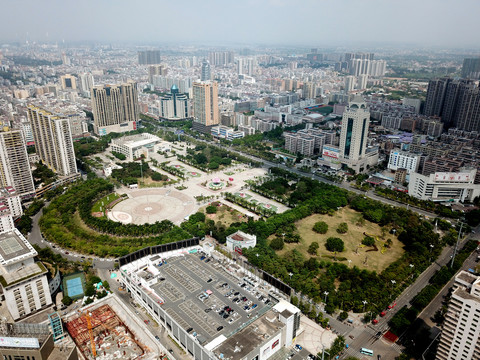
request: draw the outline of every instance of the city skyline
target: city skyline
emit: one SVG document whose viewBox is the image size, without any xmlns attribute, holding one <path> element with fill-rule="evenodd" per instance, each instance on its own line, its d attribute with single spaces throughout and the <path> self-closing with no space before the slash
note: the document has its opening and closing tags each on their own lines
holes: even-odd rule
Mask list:
<svg viewBox="0 0 480 360">
<path fill-rule="evenodd" d="M 155 43 L 203 43 L 233 45 L 248 44 L 297 45 L 332 46 L 388 44 L 392 46 L 410 44 L 414 45 L 456 47 L 478 47 L 475 36 L 480 30 L 480 25 L 475 17 L 480 11 L 480 3 L 473 0 L 466 0 L 460 7 L 451 0 L 437 1 L 429 0 L 420 2 L 408 1 L 392 3 L 373 0 L 358 2 L 350 0 L 331 2 L 305 0 L 296 6 L 282 0 L 273 0 L 256 2 L 252 0 L 229 4 L 216 0 L 201 3 L 192 1 L 178 3 L 145 1 L 138 3 L 119 1 L 114 3 L 110 1 L 96 2 L 88 0 L 67 5 L 63 2 L 53 1 L 45 3 L 25 0 L 20 7 L 17 2 L 8 2 L 3 5 L 4 13 L 10 15 L 0 23 L 0 42 L 76 42 L 81 41 Z M 129 23 L 133 25 L 120 27 L 118 23 Z M 406 14 L 403 19 L 397 14 Z M 437 25 L 443 19 L 442 26 Z"/>
</svg>

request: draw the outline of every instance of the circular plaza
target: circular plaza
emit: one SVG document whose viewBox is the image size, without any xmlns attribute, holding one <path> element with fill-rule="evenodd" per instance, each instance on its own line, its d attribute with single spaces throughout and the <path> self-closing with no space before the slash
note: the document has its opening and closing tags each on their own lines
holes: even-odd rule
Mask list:
<svg viewBox="0 0 480 360">
<path fill-rule="evenodd" d="M 115 205 L 108 213 L 109 219 L 127 224 L 130 223 L 139 225 L 149 223 L 155 223 L 156 221 L 169 220 L 177 224 L 194 211 L 195 203 L 194 199 L 185 194 L 175 190 L 161 188 L 133 190 L 128 192 L 128 198 Z"/>
</svg>

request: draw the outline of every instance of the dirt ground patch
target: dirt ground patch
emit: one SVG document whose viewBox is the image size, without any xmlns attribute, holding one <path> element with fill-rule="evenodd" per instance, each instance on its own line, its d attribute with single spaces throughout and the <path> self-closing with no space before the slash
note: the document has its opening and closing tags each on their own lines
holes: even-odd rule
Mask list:
<svg viewBox="0 0 480 360">
<path fill-rule="evenodd" d="M 296 222 L 297 229 L 303 241 L 297 244 L 285 244 L 285 248 L 278 253 L 282 255 L 289 251 L 296 249 L 299 251 L 307 258 L 311 256 L 307 251 L 310 244 L 315 241 L 319 242 L 319 247 L 316 258 L 319 260 L 332 260 L 333 253 L 325 249 L 325 245 L 326 239 L 330 237 L 337 237 L 343 239 L 345 246 L 345 251 L 337 254 L 337 259 L 347 258 L 341 261 L 347 265 L 380 272 L 384 270 L 391 263 L 399 258 L 404 252 L 402 243 L 393 235 L 388 233 L 389 228 L 386 227 L 382 239 L 382 228 L 378 225 L 365 220 L 363 224 L 358 223 L 362 217 L 362 214 L 350 208 L 346 207 L 336 212 L 334 216 L 315 214 Z M 362 240 L 364 237 L 364 232 L 376 238 L 376 245 L 379 251 L 369 251 L 374 247 L 365 247 L 361 245 Z M 311 230 L 317 221 L 325 221 L 329 227 L 327 234 L 319 234 Z M 339 234 L 336 230 L 338 225 L 345 221 L 348 225 L 348 231 L 344 234 Z M 380 250 L 387 239 L 392 239 L 392 246 L 383 253 Z M 351 260 L 350 264 L 347 260 Z"/>
<path fill-rule="evenodd" d="M 207 218 L 208 218 L 216 222 L 221 222 L 224 226 L 228 227 L 235 222 L 245 222 L 248 220 L 246 216 L 240 212 L 227 206 L 223 204 L 218 207 L 217 213 L 213 214 L 206 214 Z M 206 206 L 199 209 L 199 212 L 205 213 Z"/>
</svg>

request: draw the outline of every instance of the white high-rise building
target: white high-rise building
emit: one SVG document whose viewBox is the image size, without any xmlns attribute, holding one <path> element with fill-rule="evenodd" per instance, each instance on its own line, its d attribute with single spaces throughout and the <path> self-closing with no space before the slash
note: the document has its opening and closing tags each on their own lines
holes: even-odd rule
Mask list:
<svg viewBox="0 0 480 360">
<path fill-rule="evenodd" d="M 456 276 L 450 301 L 443 326 L 442 332 L 436 355 L 436 360 L 455 360 L 480 359 L 480 277 L 462 270 Z"/>
<path fill-rule="evenodd" d="M 28 118 L 31 123 L 35 141 L 35 145 L 36 151 L 42 161 L 52 170 L 62 176 L 66 176 L 77 172 L 76 160 L 74 151 L 72 135 L 69 120 L 30 104 L 27 109 Z"/>
<path fill-rule="evenodd" d="M 341 126 L 340 143 L 340 161 L 357 172 L 361 172 L 365 170 L 367 165 L 373 165 L 378 159 L 378 150 L 375 155 L 371 153 L 367 156 L 366 150 L 368 131 L 370 120 L 370 113 L 364 100 L 360 95 L 356 95 L 354 99 L 349 104 L 344 112 Z"/>
<path fill-rule="evenodd" d="M 209 62 L 207 61 L 209 60 L 204 59 L 202 63 L 201 70 L 201 81 L 210 81 L 211 79 L 211 67 Z"/>
<path fill-rule="evenodd" d="M 359 90 L 363 90 L 367 88 L 368 76 L 367 74 L 361 74 L 363 75 L 359 75 L 357 79 L 357 89 Z"/>
<path fill-rule="evenodd" d="M 345 77 L 345 81 L 344 85 L 345 89 L 345 93 L 348 93 L 354 90 L 355 86 L 356 80 L 355 76 L 351 76 L 351 75 Z"/>
<path fill-rule="evenodd" d="M 92 74 L 87 73 L 83 73 L 78 75 L 78 81 L 79 89 L 82 95 L 86 97 L 90 97 L 91 95 L 91 89 L 93 88 L 94 84 L 94 79 Z"/>
<path fill-rule="evenodd" d="M 241 58 L 240 57 L 237 61 L 237 74 L 239 75 L 243 74 L 243 59 Z"/>
<path fill-rule="evenodd" d="M 14 130 L 10 131 L 0 132 L 0 187 L 12 187 L 22 199 L 27 198 L 32 198 L 35 194 L 35 188 L 23 134 L 21 130 Z"/>
</svg>

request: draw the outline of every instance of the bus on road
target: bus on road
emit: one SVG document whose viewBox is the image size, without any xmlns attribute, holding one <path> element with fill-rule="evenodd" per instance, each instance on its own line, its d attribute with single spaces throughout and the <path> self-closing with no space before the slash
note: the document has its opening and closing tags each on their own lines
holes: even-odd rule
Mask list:
<svg viewBox="0 0 480 360">
<path fill-rule="evenodd" d="M 361 348 L 360 353 L 365 355 L 372 356 L 374 355 L 373 351 L 365 348 Z"/>
</svg>

